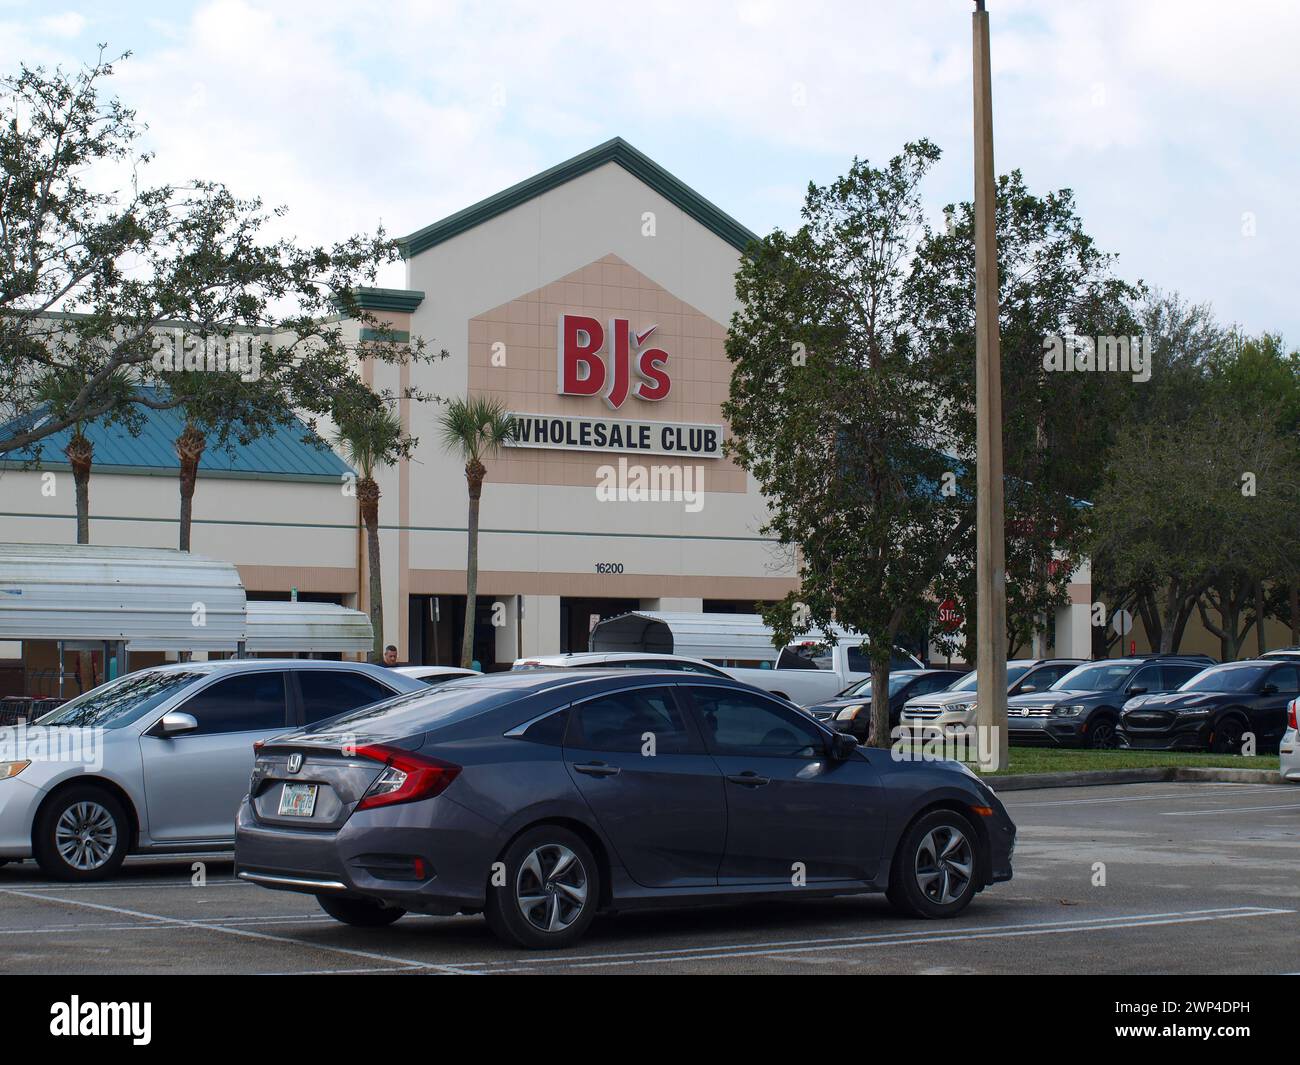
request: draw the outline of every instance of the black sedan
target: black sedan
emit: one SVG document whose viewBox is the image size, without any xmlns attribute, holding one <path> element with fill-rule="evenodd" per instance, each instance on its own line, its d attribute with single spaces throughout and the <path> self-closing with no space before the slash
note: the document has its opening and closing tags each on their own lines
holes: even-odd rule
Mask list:
<svg viewBox="0 0 1300 1065">
<path fill-rule="evenodd" d="M 1148 749 L 1206 749 L 1223 753 L 1240 753 L 1248 736 L 1253 737 L 1255 749 L 1276 748 L 1286 727 L 1287 704 L 1300 693 L 1300 663 L 1281 660 L 1259 660 L 1224 664 L 1205 670 L 1174 692 L 1130 698 L 1122 710 L 1117 736 L 1121 746 Z"/>
<path fill-rule="evenodd" d="M 572 670 L 494 673 L 407 695 L 275 739 L 262 746 L 238 819 L 235 863 L 239 878 L 268 887 L 314 894 L 328 914 L 348 924 L 378 928 L 406 914 L 485 913 L 492 928 L 508 941 L 532 948 L 565 947 L 581 936 L 597 912 L 884 892 L 901 911 L 924 918 L 954 917 L 988 884 L 1010 879 L 1015 827 L 990 788 L 959 762 L 937 760 L 897 761 L 888 750 L 866 750 L 780 699 L 729 679 L 667 671 Z"/>
<path fill-rule="evenodd" d="M 862 742 L 866 742 L 870 729 L 872 693 L 872 680 L 867 678 L 849 686 L 830 700 L 807 708 L 809 713 L 832 728 L 852 734 Z M 889 677 L 890 730 L 898 725 L 902 709 L 909 699 L 944 691 L 957 681 L 967 675 L 967 671 L 947 669 L 917 669 L 913 670 L 892 670 Z"/>
</svg>

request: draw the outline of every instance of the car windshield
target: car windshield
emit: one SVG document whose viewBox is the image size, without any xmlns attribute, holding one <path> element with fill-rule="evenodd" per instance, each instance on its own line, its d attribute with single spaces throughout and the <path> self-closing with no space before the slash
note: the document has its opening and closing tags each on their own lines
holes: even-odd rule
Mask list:
<svg viewBox="0 0 1300 1065">
<path fill-rule="evenodd" d="M 1179 691 L 1234 692 L 1253 691 L 1259 686 L 1269 668 L 1268 666 L 1248 666 L 1225 665 L 1206 669 L 1185 683 Z"/>
<path fill-rule="evenodd" d="M 949 692 L 975 692 L 977 688 L 977 671 L 970 671 L 944 691 Z M 1027 672 L 1030 667 L 1026 665 L 1009 665 L 1007 669 L 1007 681 L 1009 686 L 1018 680 Z"/>
<path fill-rule="evenodd" d="M 1051 686 L 1050 690 L 1105 691 L 1112 691 L 1120 688 L 1136 667 L 1131 663 L 1098 662 L 1085 664 L 1077 667 L 1068 673 Z"/>
<path fill-rule="evenodd" d="M 837 697 L 865 697 L 871 695 L 872 685 L 871 678 L 866 678 L 850 685 L 841 691 Z M 889 679 L 889 692 L 892 697 L 911 679 L 910 675 L 903 675 L 892 673 Z"/>
<path fill-rule="evenodd" d="M 130 674 L 91 690 L 42 716 L 36 723 L 42 726 L 89 727 L 114 729 L 126 726 L 158 706 L 172 695 L 205 676 L 206 672 L 194 670 L 147 670 Z"/>
</svg>

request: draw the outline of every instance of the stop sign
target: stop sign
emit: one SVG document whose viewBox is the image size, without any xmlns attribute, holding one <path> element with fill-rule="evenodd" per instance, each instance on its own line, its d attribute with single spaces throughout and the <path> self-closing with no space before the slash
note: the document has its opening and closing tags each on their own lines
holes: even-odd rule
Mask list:
<svg viewBox="0 0 1300 1065">
<path fill-rule="evenodd" d="M 941 602 L 938 609 L 938 619 L 940 627 L 946 632 L 952 632 L 961 627 L 963 620 L 957 609 L 957 604 L 954 599 L 948 598 Z"/>
</svg>

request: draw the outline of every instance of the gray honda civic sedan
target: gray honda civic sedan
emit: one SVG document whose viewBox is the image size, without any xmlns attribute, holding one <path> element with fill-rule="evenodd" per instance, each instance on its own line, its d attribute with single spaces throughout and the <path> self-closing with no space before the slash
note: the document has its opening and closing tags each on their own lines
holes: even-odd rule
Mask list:
<svg viewBox="0 0 1300 1065">
<path fill-rule="evenodd" d="M 327 914 L 354 926 L 384 926 L 407 914 L 485 913 L 493 930 L 507 941 L 531 948 L 561 948 L 580 938 L 598 911 L 884 892 L 896 907 L 918 917 L 954 917 L 985 885 L 1010 879 L 1015 827 L 991 789 L 956 761 L 896 761 L 889 750 L 865 749 L 782 700 L 732 680 L 662 671 L 568 670 L 494 674 L 414 695 L 401 696 L 268 741 L 260 749 L 237 824 L 235 864 L 239 877 L 268 887 L 314 894 Z"/>
</svg>

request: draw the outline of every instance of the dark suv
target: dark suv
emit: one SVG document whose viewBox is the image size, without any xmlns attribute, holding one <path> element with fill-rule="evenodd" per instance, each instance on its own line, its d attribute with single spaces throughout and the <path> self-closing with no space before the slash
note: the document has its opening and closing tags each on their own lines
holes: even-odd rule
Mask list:
<svg viewBox="0 0 1300 1065">
<path fill-rule="evenodd" d="M 1287 705 L 1300 694 L 1300 659 L 1291 658 L 1228 663 L 1207 669 L 1173 693 L 1139 696 L 1129 700 L 1122 710 L 1118 739 L 1122 747 L 1165 749 L 1207 749 L 1223 753 L 1239 753 L 1246 735 L 1254 734 L 1257 749 L 1276 748 L 1286 728 Z"/>
<path fill-rule="evenodd" d="M 1008 700 L 1008 741 L 1013 745 L 1045 745 L 1075 747 L 1110 748 L 1117 745 L 1116 730 L 1123 705 L 1134 696 L 1175 690 L 1214 662 L 1206 656 L 1151 655 L 1094 661 L 1078 666 L 1044 692 L 1015 696 Z"/>
</svg>

